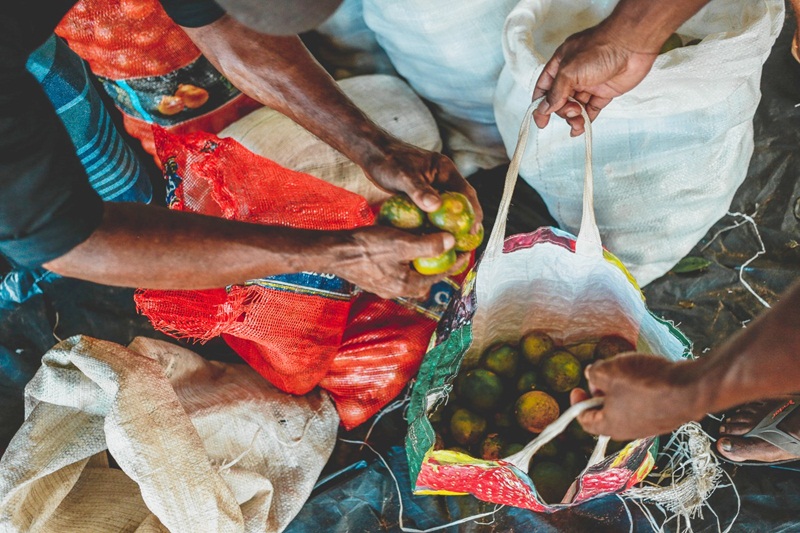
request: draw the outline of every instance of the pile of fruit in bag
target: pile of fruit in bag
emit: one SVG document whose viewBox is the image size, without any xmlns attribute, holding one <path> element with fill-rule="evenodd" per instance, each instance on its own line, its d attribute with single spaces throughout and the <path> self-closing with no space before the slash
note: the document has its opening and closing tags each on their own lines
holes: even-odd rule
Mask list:
<svg viewBox="0 0 800 533">
<path fill-rule="evenodd" d="M 446 405 L 441 405 L 429 418 L 437 434 L 434 449 L 446 449 L 493 461 L 513 455 L 560 416 L 569 406 L 569 392 L 576 387 L 586 388 L 584 370 L 592 361 L 610 358 L 620 353 L 634 350 L 634 346 L 624 338 L 613 335 L 563 346 L 558 345 L 546 332 L 536 330 L 528 333 L 515 345 L 508 343 L 495 344 L 484 352 L 475 366 L 460 369 Z M 584 467 L 596 444 L 596 438 L 585 432 L 574 420 L 566 432 L 540 449 L 531 461 L 529 474 L 540 495 L 548 502 L 558 502 Z M 612 442 L 608 451 L 613 452 L 622 448 L 624 443 Z"/>
</svg>

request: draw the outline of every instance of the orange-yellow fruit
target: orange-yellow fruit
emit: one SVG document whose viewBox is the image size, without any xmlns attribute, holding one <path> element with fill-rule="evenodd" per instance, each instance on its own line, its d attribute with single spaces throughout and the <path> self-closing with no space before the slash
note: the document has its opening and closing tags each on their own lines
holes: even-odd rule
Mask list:
<svg viewBox="0 0 800 533">
<path fill-rule="evenodd" d="M 460 193 L 454 192 L 446 192 L 441 194 L 442 204 L 438 209 L 432 212 L 428 213 L 428 218 L 432 225 L 444 231 L 457 235 L 468 233 L 474 223 L 475 219 L 474 211 L 467 197 Z"/>
<path fill-rule="evenodd" d="M 553 397 L 546 393 L 541 391 L 532 391 L 526 393 L 519 397 L 515 405 L 515 415 L 518 423 L 522 428 L 534 433 L 540 433 L 547 426 L 558 418 L 560 414 L 560 409 L 558 403 Z"/>
</svg>

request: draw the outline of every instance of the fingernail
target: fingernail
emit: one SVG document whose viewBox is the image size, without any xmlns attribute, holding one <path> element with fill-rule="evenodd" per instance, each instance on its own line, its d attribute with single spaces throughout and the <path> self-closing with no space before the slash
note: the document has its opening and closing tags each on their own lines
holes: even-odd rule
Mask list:
<svg viewBox="0 0 800 533">
<path fill-rule="evenodd" d="M 720 446 L 723 451 L 729 452 L 732 450 L 732 446 L 731 442 L 727 439 L 722 439 L 719 441 L 720 445 Z"/>
<path fill-rule="evenodd" d="M 452 234 L 446 233 L 443 240 L 444 245 L 448 251 L 449 250 L 455 246 L 455 238 Z"/>
<path fill-rule="evenodd" d="M 436 207 L 438 203 L 438 197 L 432 194 L 427 194 L 422 197 L 422 202 L 425 207 L 432 209 Z"/>
<path fill-rule="evenodd" d="M 723 434 L 727 433 L 727 429 L 726 426 L 722 425 L 719 428 L 719 433 Z"/>
<path fill-rule="evenodd" d="M 581 114 L 573 109 L 571 109 L 566 112 L 566 116 L 569 118 L 573 118 Z"/>
<path fill-rule="evenodd" d="M 537 108 L 537 112 L 541 114 L 544 114 L 549 110 L 550 106 L 549 102 L 546 99 L 541 102 Z"/>
</svg>

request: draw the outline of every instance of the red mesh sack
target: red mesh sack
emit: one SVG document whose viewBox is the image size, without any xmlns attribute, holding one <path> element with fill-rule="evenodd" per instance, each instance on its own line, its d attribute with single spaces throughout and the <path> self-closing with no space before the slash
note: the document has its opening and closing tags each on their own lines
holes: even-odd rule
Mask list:
<svg viewBox="0 0 800 533">
<path fill-rule="evenodd" d="M 260 279 L 222 289 L 202 291 L 176 291 L 142 290 L 135 295 L 137 308 L 151 320 L 156 328 L 176 336 L 205 340 L 221 335 L 253 368 L 282 390 L 297 394 L 307 393 L 323 378 L 339 348 L 350 311 L 353 287 L 350 283 L 333 275 L 306 272 Z M 155 132 L 160 157 L 165 163 L 168 180 L 168 198 L 171 208 L 255 223 L 288 226 L 305 229 L 344 230 L 372 224 L 375 217 L 363 198 L 306 174 L 290 170 L 254 154 L 232 139 L 221 139 L 200 132 L 184 136 L 174 136 L 158 128 Z"/>
<path fill-rule="evenodd" d="M 464 274 L 456 279 L 446 279 L 434 285 L 427 300 L 421 301 L 407 299 L 385 300 L 369 293 L 359 293 L 353 303 L 340 348 L 329 370 L 319 385 L 331 393 L 344 426 L 349 430 L 364 422 L 397 396 L 417 373 L 431 337 L 441 316 L 450 300 L 457 291 Z"/>
<path fill-rule="evenodd" d="M 156 157 L 151 124 L 160 125 L 175 133 L 198 131 L 217 132 L 262 105 L 237 91 L 202 55 L 183 30 L 168 17 L 157 0 L 81 0 L 68 12 L 55 31 L 79 55 L 86 60 L 122 113 L 126 130 L 141 141 L 145 150 Z"/>
<path fill-rule="evenodd" d="M 399 394 L 417 372 L 436 324 L 459 285 L 448 278 L 434 285 L 426 301 L 406 299 L 384 300 L 372 294 L 356 291 L 349 283 L 330 274 L 303 273 L 258 279 L 223 289 L 199 291 L 172 291 L 140 290 L 135 297 L 138 309 L 150 319 L 155 328 L 172 335 L 203 341 L 220 336 L 260 374 L 284 391 L 302 395 L 318 384 L 331 393 L 344 426 L 349 429 L 367 420 Z M 198 133 L 176 137 L 159 128 L 154 135 L 168 180 L 168 201 L 171 208 L 255 223 L 313 229 L 349 229 L 374 223 L 374 215 L 363 198 L 307 174 L 291 171 L 248 151 L 234 140 Z"/>
</svg>

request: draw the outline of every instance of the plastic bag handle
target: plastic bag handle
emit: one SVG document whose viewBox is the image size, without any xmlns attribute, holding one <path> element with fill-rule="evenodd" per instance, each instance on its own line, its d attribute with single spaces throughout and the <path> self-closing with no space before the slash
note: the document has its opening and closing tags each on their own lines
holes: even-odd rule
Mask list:
<svg viewBox="0 0 800 533">
<path fill-rule="evenodd" d="M 503 460 L 512 464 L 521 470 L 527 473 L 531 458 L 544 446 L 566 430 L 570 423 L 586 410 L 602 407 L 605 398 L 600 396 L 590 398 L 575 404 L 569 408 L 557 419 L 549 425 L 535 438 L 531 441 L 520 451 Z M 603 458 L 609 438 L 600 436 L 600 440 L 588 462 L 587 468 Z"/>
<path fill-rule="evenodd" d="M 506 174 L 503 193 L 493 229 L 487 244 L 485 260 L 493 261 L 501 254 L 505 235 L 508 213 L 522 159 L 527 146 L 533 112 L 543 97 L 532 102 L 526 110 L 519 132 L 517 144 Z M 602 256 L 602 245 L 595 217 L 593 201 L 592 140 L 592 129 L 590 120 L 583 105 L 571 97 L 569 100 L 578 104 L 584 119 L 586 152 L 582 220 L 576 244 L 576 253 L 588 256 Z"/>
</svg>

